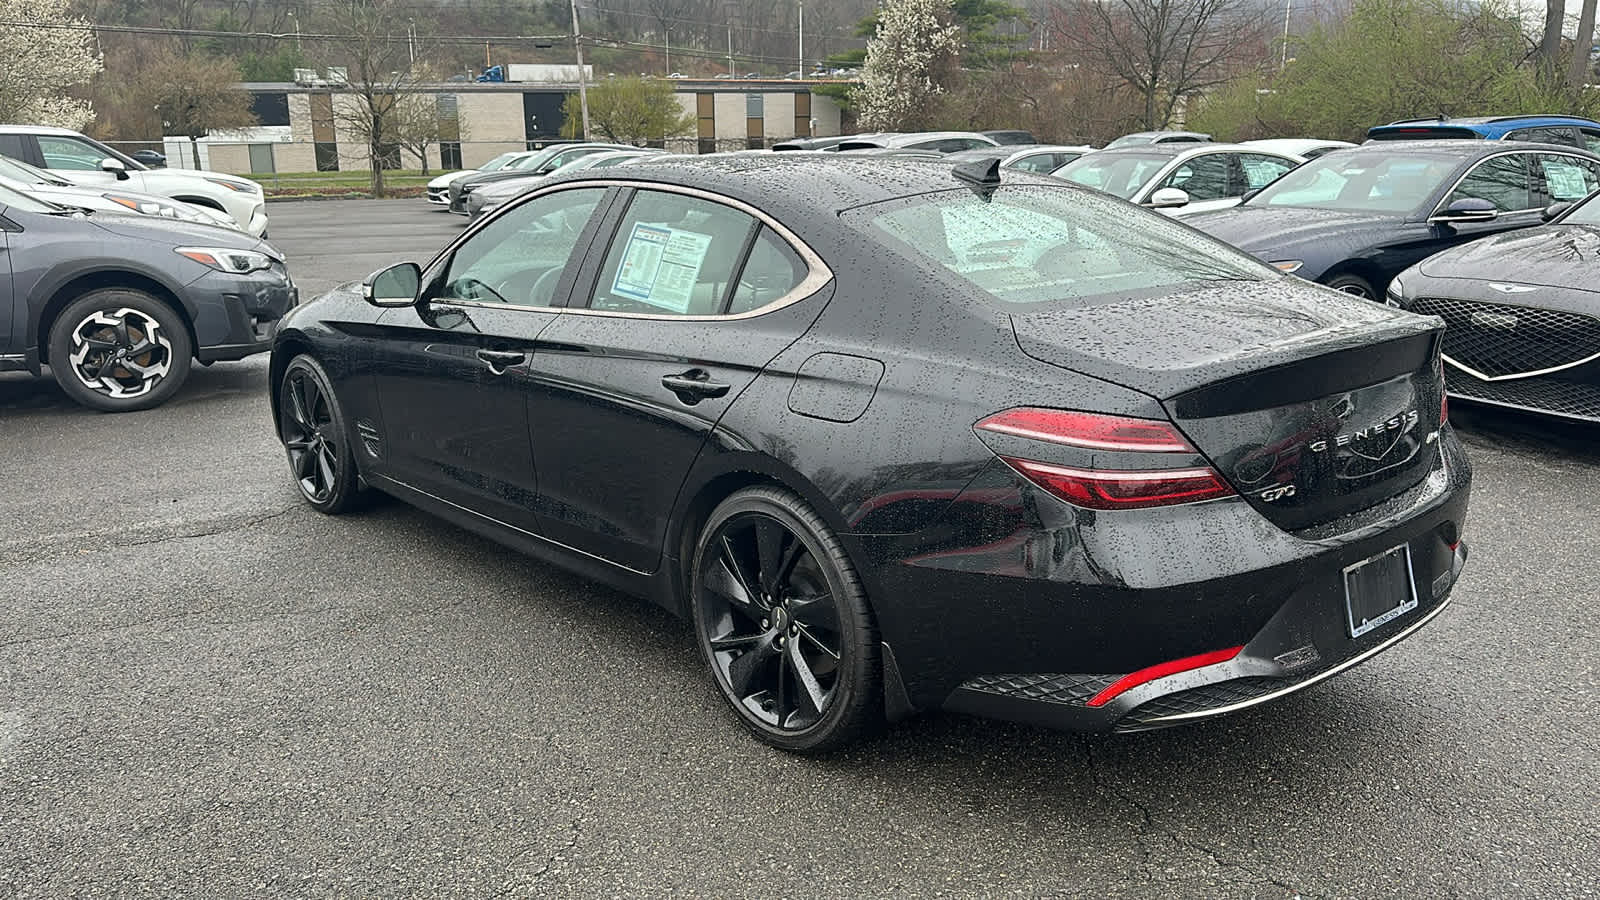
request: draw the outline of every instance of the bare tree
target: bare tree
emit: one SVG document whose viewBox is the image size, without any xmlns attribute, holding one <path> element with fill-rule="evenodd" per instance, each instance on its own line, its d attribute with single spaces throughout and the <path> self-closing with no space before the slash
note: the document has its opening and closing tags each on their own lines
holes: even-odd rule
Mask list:
<svg viewBox="0 0 1600 900">
<path fill-rule="evenodd" d="M 1596 0 L 1583 0 L 1572 50 L 1572 55 L 1568 70 L 1567 83 L 1574 91 L 1582 91 L 1592 70 L 1590 52 L 1593 42 L 1596 12 Z"/>
<path fill-rule="evenodd" d="M 343 68 L 347 82 L 343 95 L 351 101 L 333 103 L 336 126 L 363 143 L 371 172 L 371 193 L 376 197 L 385 196 L 384 170 L 397 166 L 407 108 L 418 104 L 412 98 L 421 93 L 428 76 L 428 68 L 417 61 L 427 57 L 402 0 L 339 0 L 330 16 L 331 30 L 344 36 L 340 41 L 322 48 L 321 56 L 327 66 Z"/>
<path fill-rule="evenodd" d="M 1560 55 L 1565 14 L 1565 0 L 1546 0 L 1546 16 L 1542 36 L 1538 50 L 1538 66 L 1541 73 L 1549 81 L 1553 82 L 1560 67 Z"/>
<path fill-rule="evenodd" d="M 158 112 L 165 133 L 188 136 L 194 169 L 202 169 L 197 140 L 215 131 L 248 128 L 259 124 L 251 108 L 249 95 L 235 88 L 240 77 L 238 67 L 229 59 L 167 51 L 160 52 L 148 64 L 137 85 L 135 96 Z"/>
<path fill-rule="evenodd" d="M 1221 84 L 1265 59 L 1267 47 L 1267 25 L 1258 8 L 1243 0 L 1076 0 L 1063 5 L 1051 19 L 1054 43 L 1083 57 L 1086 63 L 1109 71 L 1142 99 L 1144 126 L 1155 130 L 1171 123 L 1176 110 L 1191 96 Z"/>
</svg>

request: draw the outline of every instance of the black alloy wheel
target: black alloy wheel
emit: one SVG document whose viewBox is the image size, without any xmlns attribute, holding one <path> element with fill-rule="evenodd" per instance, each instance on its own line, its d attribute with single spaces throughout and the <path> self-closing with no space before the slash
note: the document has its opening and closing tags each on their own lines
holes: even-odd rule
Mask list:
<svg viewBox="0 0 1600 900">
<path fill-rule="evenodd" d="M 751 488 L 734 494 L 715 509 L 703 530 L 694 555 L 691 602 L 699 643 L 719 688 L 745 724 L 766 742 L 782 749 L 805 752 L 825 751 L 847 744 L 882 718 L 878 643 L 859 580 L 836 536 L 798 496 L 775 488 Z"/>
<path fill-rule="evenodd" d="M 324 370 L 312 357 L 301 355 L 290 361 L 281 380 L 277 404 L 280 436 L 286 450 L 291 472 L 303 496 L 311 506 L 326 514 L 337 514 L 351 509 L 358 494 L 359 480 L 343 414 Z"/>
<path fill-rule="evenodd" d="M 144 292 L 124 289 L 102 289 L 88 293 L 64 308 L 51 325 L 48 350 L 51 372 L 63 391 L 78 403 L 101 411 L 120 412 L 147 409 L 167 401 L 188 376 L 193 351 L 191 339 L 182 319 L 165 302 Z"/>
<path fill-rule="evenodd" d="M 1363 299 L 1375 301 L 1379 299 L 1376 291 L 1371 283 L 1364 278 L 1353 274 L 1342 274 L 1330 279 L 1326 282 L 1326 286 L 1334 289 Z"/>
</svg>

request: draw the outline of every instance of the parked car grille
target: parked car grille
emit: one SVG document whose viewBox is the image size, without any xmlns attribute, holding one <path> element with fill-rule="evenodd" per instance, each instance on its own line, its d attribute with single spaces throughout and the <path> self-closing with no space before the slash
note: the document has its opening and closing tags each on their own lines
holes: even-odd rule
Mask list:
<svg viewBox="0 0 1600 900">
<path fill-rule="evenodd" d="M 1600 422 L 1600 385 L 1564 380 L 1554 375 L 1499 382 L 1484 381 L 1459 370 L 1447 371 L 1447 386 L 1450 394 L 1459 398 L 1541 412 L 1572 418 Z"/>
<path fill-rule="evenodd" d="M 1169 716 L 1206 711 L 1259 698 L 1292 684 L 1292 680 L 1262 677 L 1230 680 L 1155 698 L 1139 706 L 1117 723 L 1116 731 L 1136 731 L 1148 727 L 1153 723 L 1164 724 L 1157 721 Z"/>
<path fill-rule="evenodd" d="M 963 683 L 961 687 L 971 690 L 1023 699 L 1072 704 L 1082 704 L 1105 688 L 1117 681 L 1120 676 L 1113 675 L 1041 674 L 1005 674 L 980 676 Z"/>
<path fill-rule="evenodd" d="M 1448 326 L 1443 341 L 1444 353 L 1460 364 L 1490 377 L 1519 375 L 1572 365 L 1600 353 L 1600 319 L 1587 315 L 1537 308 L 1451 299 L 1422 297 L 1410 304 L 1411 312 L 1441 316 Z"/>
</svg>

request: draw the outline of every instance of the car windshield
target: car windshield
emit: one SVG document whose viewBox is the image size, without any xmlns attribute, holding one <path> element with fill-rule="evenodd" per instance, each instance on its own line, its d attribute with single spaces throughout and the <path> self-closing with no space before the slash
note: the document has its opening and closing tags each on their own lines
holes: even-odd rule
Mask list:
<svg viewBox="0 0 1600 900">
<path fill-rule="evenodd" d="M 39 199 L 0 183 L 0 204 L 7 208 L 36 213 L 61 213 L 66 208 Z"/>
<path fill-rule="evenodd" d="M 504 170 L 532 170 L 540 167 L 559 152 L 562 148 L 558 146 L 552 146 L 538 152 L 528 155 L 516 160 L 504 167 Z"/>
<path fill-rule="evenodd" d="M 1127 297 L 1130 293 L 1203 282 L 1269 280 L 1278 274 L 1257 260 L 1161 216 L 1127 206 L 1100 195 L 1067 187 L 1003 186 L 986 199 L 966 190 L 946 191 L 873 204 L 848 211 L 843 217 L 920 266 L 935 264 L 1006 304 L 1031 304 L 1101 297 Z"/>
<path fill-rule="evenodd" d="M 1148 134 L 1130 134 L 1118 138 L 1108 143 L 1104 149 L 1113 149 L 1123 147 L 1151 144 L 1155 142 L 1155 136 Z"/>
<path fill-rule="evenodd" d="M 1561 224 L 1571 224 L 1595 226 L 1600 226 L 1600 192 L 1596 192 L 1563 219 Z"/>
<path fill-rule="evenodd" d="M 517 153 L 504 153 L 494 158 L 482 166 L 479 171 L 487 172 L 499 170 L 504 167 L 510 162 L 517 157 Z"/>
<path fill-rule="evenodd" d="M 47 184 L 57 186 L 70 186 L 71 183 L 24 163 L 7 157 L 0 156 L 0 175 L 28 184 Z"/>
<path fill-rule="evenodd" d="M 1289 172 L 1263 189 L 1246 204 L 1253 206 L 1286 206 L 1360 212 L 1410 212 L 1423 204 L 1462 162 L 1460 155 L 1412 151 L 1401 153 L 1369 152 L 1337 153 L 1311 161 Z"/>
<path fill-rule="evenodd" d="M 1131 199 L 1165 165 L 1174 158 L 1169 154 L 1144 153 L 1107 154 L 1102 153 L 1081 157 L 1056 170 L 1052 175 L 1126 199 Z"/>
</svg>

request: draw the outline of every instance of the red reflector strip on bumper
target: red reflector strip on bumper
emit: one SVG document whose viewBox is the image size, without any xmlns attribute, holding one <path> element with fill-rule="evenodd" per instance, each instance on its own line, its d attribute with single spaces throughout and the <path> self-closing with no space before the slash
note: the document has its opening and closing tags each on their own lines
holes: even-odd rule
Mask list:
<svg viewBox="0 0 1600 900">
<path fill-rule="evenodd" d="M 1230 648 L 1164 662 L 1129 674 L 1102 690 L 1087 702 L 1088 707 L 1100 707 L 1121 694 L 1141 685 L 1169 675 L 1201 668 L 1233 659 L 1243 650 L 1243 646 Z"/>
</svg>

